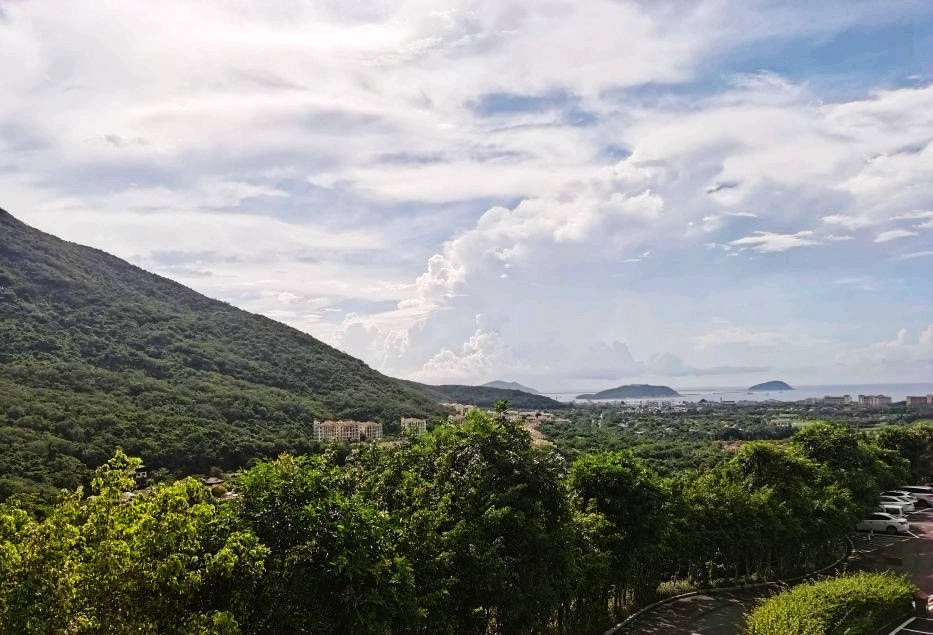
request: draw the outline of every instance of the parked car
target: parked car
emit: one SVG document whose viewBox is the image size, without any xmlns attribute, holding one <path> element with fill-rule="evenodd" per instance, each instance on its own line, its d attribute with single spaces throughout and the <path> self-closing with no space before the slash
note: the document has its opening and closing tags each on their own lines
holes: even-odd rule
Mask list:
<svg viewBox="0 0 933 635">
<path fill-rule="evenodd" d="M 907 533 L 909 530 L 909 524 L 906 518 L 892 516 L 891 514 L 880 512 L 875 512 L 857 524 L 856 529 L 860 531 L 868 531 L 883 532 L 889 534 Z"/>
<path fill-rule="evenodd" d="M 886 505 L 882 504 L 877 507 L 875 511 L 880 512 L 887 513 L 893 516 L 898 517 L 906 517 L 904 512 L 899 506 L 895 505 Z"/>
<path fill-rule="evenodd" d="M 911 512 L 915 510 L 915 505 L 908 500 L 903 498 L 888 496 L 881 496 L 881 504 L 898 505 L 905 512 Z"/>
<path fill-rule="evenodd" d="M 890 490 L 888 491 L 884 491 L 880 494 L 883 496 L 889 496 L 907 499 L 910 502 L 916 505 L 918 501 L 917 497 L 911 493 L 906 491 L 900 490 Z"/>
<path fill-rule="evenodd" d="M 904 491 L 910 493 L 918 499 L 916 505 L 922 507 L 929 507 L 933 506 L 933 487 L 917 485 L 919 486 L 903 486 L 899 488 L 899 491 Z"/>
</svg>

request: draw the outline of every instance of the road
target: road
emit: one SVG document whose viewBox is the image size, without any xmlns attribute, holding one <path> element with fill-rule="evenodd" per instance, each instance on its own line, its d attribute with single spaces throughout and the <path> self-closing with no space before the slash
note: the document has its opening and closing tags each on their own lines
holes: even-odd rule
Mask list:
<svg viewBox="0 0 933 635">
<path fill-rule="evenodd" d="M 759 601 L 774 591 L 772 587 L 742 592 L 716 593 L 704 594 L 681 599 L 658 607 L 617 632 L 662 635 L 734 635 L 740 632 L 744 614 Z M 923 510 L 910 514 L 911 534 L 898 536 L 876 535 L 870 539 L 865 533 L 853 537 L 854 550 L 844 570 L 887 571 L 906 573 L 925 593 L 933 594 L 933 510 Z"/>
</svg>

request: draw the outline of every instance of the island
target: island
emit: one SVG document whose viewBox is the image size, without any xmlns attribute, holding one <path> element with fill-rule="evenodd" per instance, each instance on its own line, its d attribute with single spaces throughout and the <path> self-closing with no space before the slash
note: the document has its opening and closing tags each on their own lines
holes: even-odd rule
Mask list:
<svg viewBox="0 0 933 635">
<path fill-rule="evenodd" d="M 791 386 L 784 382 L 775 380 L 757 384 L 747 389 L 750 391 L 788 391 L 795 390 Z"/>
<path fill-rule="evenodd" d="M 592 393 L 577 395 L 576 399 L 628 399 L 651 398 L 661 398 L 676 397 L 680 396 L 678 392 L 667 386 L 660 386 L 644 384 L 635 384 L 631 385 L 625 385 L 601 391 L 596 393 Z"/>
<path fill-rule="evenodd" d="M 523 385 L 514 381 L 495 380 L 482 384 L 482 387 L 494 388 L 506 390 L 515 390 L 536 395 L 540 395 L 540 392 L 532 388 Z"/>
</svg>

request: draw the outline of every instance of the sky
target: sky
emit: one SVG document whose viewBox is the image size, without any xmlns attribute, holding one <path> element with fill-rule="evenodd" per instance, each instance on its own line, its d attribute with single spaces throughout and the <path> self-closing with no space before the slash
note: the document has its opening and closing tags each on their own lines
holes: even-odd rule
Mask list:
<svg viewBox="0 0 933 635">
<path fill-rule="evenodd" d="M 592 390 L 625 383 L 663 383 L 679 387 L 732 386 L 776 378 L 796 384 L 933 380 L 933 5 L 928 1 L 825 2 L 560 0 L 240 1 L 168 0 L 152 3 L 0 0 L 0 206 L 36 228 L 107 251 L 206 294 L 297 327 L 391 375 L 438 384 L 515 380 L 542 390 Z"/>
</svg>

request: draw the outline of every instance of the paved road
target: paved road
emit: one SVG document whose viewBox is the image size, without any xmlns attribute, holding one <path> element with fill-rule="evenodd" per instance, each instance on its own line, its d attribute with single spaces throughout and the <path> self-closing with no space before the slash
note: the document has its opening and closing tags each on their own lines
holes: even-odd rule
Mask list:
<svg viewBox="0 0 933 635">
<path fill-rule="evenodd" d="M 619 632 L 660 635 L 734 635 L 740 632 L 744 614 L 762 598 L 774 592 L 774 587 L 744 592 L 717 593 L 694 596 L 663 605 L 643 616 Z M 906 573 L 925 592 L 933 594 L 933 510 L 923 510 L 910 515 L 911 534 L 898 536 L 876 535 L 869 540 L 867 534 L 858 534 L 853 540 L 855 548 L 845 568 L 849 570 L 881 571 L 886 570 Z M 911 635 L 909 624 L 903 633 Z"/>
<path fill-rule="evenodd" d="M 933 619 L 927 618 L 910 618 L 896 628 L 890 635 L 915 635 L 919 634 L 924 635 L 933 635 Z"/>
</svg>

